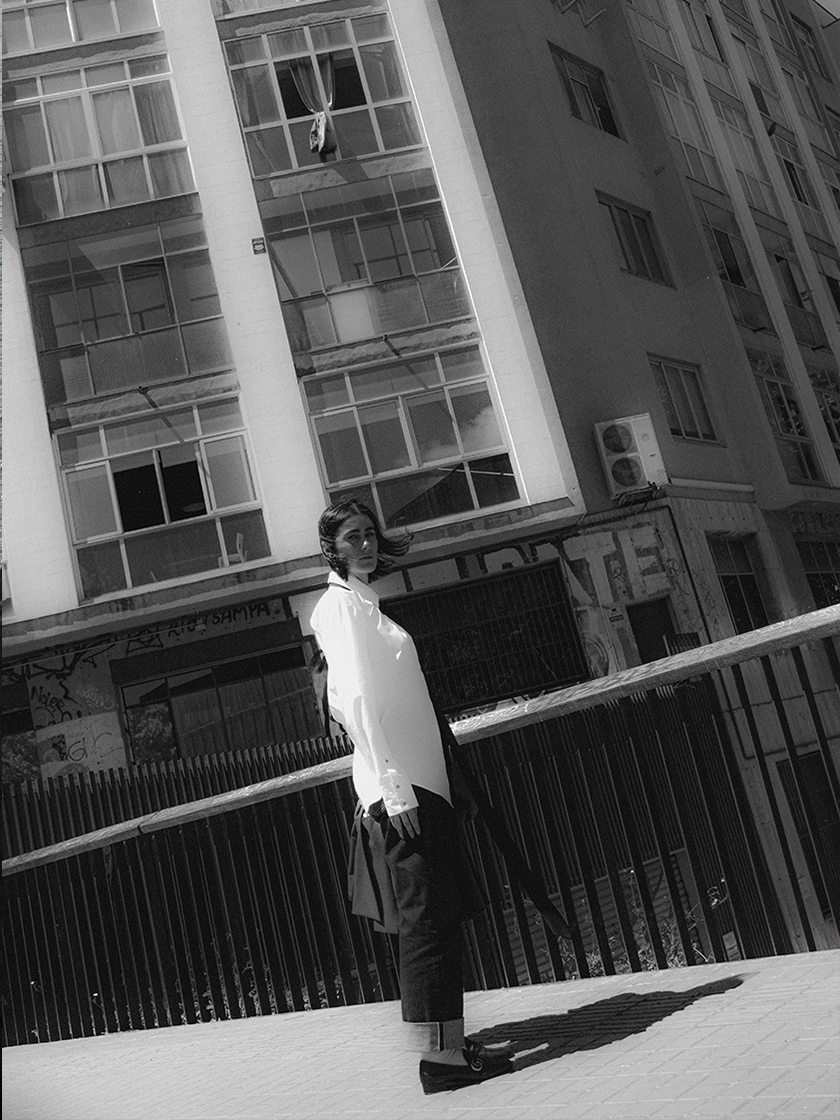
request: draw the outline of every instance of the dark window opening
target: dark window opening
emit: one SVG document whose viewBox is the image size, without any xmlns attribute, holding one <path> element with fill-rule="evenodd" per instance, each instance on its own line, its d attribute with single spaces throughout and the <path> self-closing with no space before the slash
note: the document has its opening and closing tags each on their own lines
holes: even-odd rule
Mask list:
<svg viewBox="0 0 840 1120">
<path fill-rule="evenodd" d="M 769 621 L 754 565 L 751 558 L 747 540 L 743 538 L 728 538 L 709 536 L 708 543 L 736 633 L 745 633 L 757 628 L 768 625 Z"/>
<path fill-rule="evenodd" d="M 830 897 L 840 892 L 840 876 L 837 852 L 840 848 L 840 819 L 827 777 L 822 757 L 816 752 L 799 756 L 797 766 L 801 784 L 798 789 L 790 761 L 786 759 L 778 762 L 778 770 L 807 868 L 812 881 L 815 895 L 823 917 L 829 920 L 832 916 Z"/>
</svg>

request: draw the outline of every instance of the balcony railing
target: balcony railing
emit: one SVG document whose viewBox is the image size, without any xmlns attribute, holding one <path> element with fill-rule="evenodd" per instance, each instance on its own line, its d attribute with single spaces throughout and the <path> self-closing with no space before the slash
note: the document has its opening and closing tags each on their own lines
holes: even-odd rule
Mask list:
<svg viewBox="0 0 840 1120">
<path fill-rule="evenodd" d="M 467 844 L 492 903 L 465 931 L 467 987 L 480 989 L 835 947 L 840 906 L 840 783 L 836 759 L 840 740 L 840 606 L 823 610 L 457 723 L 460 755 L 573 929 L 570 941 L 558 941 L 522 890 L 480 816 L 467 827 Z M 396 998 L 398 987 L 392 942 L 349 914 L 345 894 L 348 827 L 354 804 L 346 743 L 332 744 L 316 766 L 259 780 L 272 760 L 244 764 L 232 780 L 242 787 L 195 798 L 203 762 L 150 770 L 128 782 L 146 801 L 119 802 L 109 777 L 49 803 L 45 782 L 19 788 L 6 807 L 6 834 L 18 849 L 52 838 L 58 841 L 4 860 L 5 1045 Z M 61 816 L 63 835 L 23 834 L 24 802 L 31 821 Z M 277 766 L 301 761 L 289 748 L 276 748 Z"/>
</svg>

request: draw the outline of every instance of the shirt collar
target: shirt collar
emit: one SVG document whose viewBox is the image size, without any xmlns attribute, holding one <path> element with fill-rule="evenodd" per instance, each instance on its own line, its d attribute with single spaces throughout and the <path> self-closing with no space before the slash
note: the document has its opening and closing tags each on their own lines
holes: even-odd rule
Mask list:
<svg viewBox="0 0 840 1120">
<path fill-rule="evenodd" d="M 356 592 L 363 598 L 371 603 L 378 604 L 379 597 L 376 591 L 370 586 L 351 574 L 345 579 L 339 576 L 336 572 L 331 570 L 328 579 L 328 584 Z"/>
</svg>

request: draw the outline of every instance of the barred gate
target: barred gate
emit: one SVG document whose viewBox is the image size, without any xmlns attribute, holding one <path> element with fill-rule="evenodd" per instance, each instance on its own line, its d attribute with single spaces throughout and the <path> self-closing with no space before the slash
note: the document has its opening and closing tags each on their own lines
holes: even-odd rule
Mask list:
<svg viewBox="0 0 840 1120">
<path fill-rule="evenodd" d="M 491 905 L 465 929 L 466 987 L 482 989 L 782 953 L 835 943 L 840 897 L 836 859 L 839 715 L 837 649 L 840 612 L 830 609 L 456 724 L 462 753 L 574 930 L 571 942 L 557 942 L 520 889 L 480 819 L 467 827 L 468 848 L 486 886 Z M 6 1045 L 397 998 L 394 941 L 349 914 L 345 896 L 348 827 L 354 806 L 345 743 L 334 743 L 332 760 L 185 804 L 160 808 L 4 861 L 4 1041 Z"/>
</svg>

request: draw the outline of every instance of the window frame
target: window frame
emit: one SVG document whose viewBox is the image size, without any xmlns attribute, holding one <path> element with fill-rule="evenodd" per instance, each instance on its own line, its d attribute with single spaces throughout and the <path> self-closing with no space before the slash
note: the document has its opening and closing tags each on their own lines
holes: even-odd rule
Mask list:
<svg viewBox="0 0 840 1120">
<path fill-rule="evenodd" d="M 651 86 L 659 103 L 667 131 L 678 146 L 683 160 L 685 175 L 718 190 L 724 190 L 724 184 L 712 146 L 689 85 L 683 77 L 648 58 L 646 62 L 651 79 Z M 684 135 L 679 122 L 689 120 L 688 135 Z M 680 104 L 678 110 L 672 108 L 671 102 Z"/>
<path fill-rule="evenodd" d="M 762 351 L 747 349 L 747 356 L 758 386 L 767 419 L 778 447 L 792 454 L 800 473 L 794 478 L 787 469 L 788 459 L 782 452 L 782 458 L 789 481 L 794 484 L 825 484 L 815 449 L 814 440 L 808 429 L 797 393 L 781 356 Z"/>
<path fill-rule="evenodd" d="M 694 364 L 649 354 L 648 359 L 668 417 L 669 429 L 672 437 L 688 442 L 709 445 L 721 445 L 721 440 L 717 434 L 708 401 L 701 368 Z M 686 429 L 681 418 L 681 409 L 675 399 L 671 383 L 673 379 L 668 370 L 673 370 L 680 380 L 682 394 L 688 406 L 695 428 L 695 435 Z M 705 411 L 710 430 L 708 436 L 702 433 L 703 420 L 697 418 L 693 395 L 686 387 L 686 381 L 690 378 L 694 380 L 695 389 Z M 672 415 L 677 422 L 676 429 L 671 420 Z M 667 394 L 668 404 L 666 404 L 664 394 Z"/>
<path fill-rule="evenodd" d="M 754 534 L 731 535 L 711 532 L 706 535 L 707 543 L 712 561 L 712 567 L 716 574 L 735 634 L 747 633 L 770 623 L 771 612 L 763 586 L 765 579 L 757 541 Z M 728 554 L 730 570 L 722 570 L 717 549 Z M 738 620 L 742 610 L 746 612 L 748 626 L 742 626 Z M 735 551 L 741 553 L 736 559 Z M 741 601 L 737 602 L 738 595 Z"/>
<path fill-rule="evenodd" d="M 825 80 L 830 81 L 830 77 L 812 28 L 793 13 L 789 12 L 793 34 L 800 48 L 799 53 L 804 60 L 807 66 Z"/>
<path fill-rule="evenodd" d="M 56 0 L 52 3 L 45 4 L 36 0 L 5 0 L 3 13 L 4 17 L 13 12 L 20 12 L 24 15 L 23 25 L 27 32 L 28 45 L 20 50 L 6 51 L 6 35 L 3 36 L 3 57 L 9 57 L 81 43 L 96 41 L 117 39 L 122 37 L 155 30 L 160 27 L 154 3 L 147 3 L 147 8 L 155 18 L 154 22 L 141 27 L 121 28 L 120 9 L 129 6 L 133 0 L 109 0 L 109 6 L 114 17 L 114 29 L 97 34 L 82 36 L 73 0 Z M 35 36 L 32 29 L 32 11 L 46 8 L 64 8 L 67 16 L 67 27 L 70 37 L 61 42 L 52 42 L 40 45 L 35 43 Z"/>
<path fill-rule="evenodd" d="M 379 484 L 422 476 L 427 471 L 465 468 L 464 474 L 472 506 L 461 511 L 410 524 L 444 523 L 492 509 L 511 508 L 522 503 L 522 491 L 493 383 L 478 345 L 474 343 L 439 347 L 410 354 L 390 361 L 348 366 L 325 374 L 314 374 L 301 379 L 301 390 L 325 493 L 330 501 L 343 494 L 363 488 L 370 493 L 375 508 L 385 524 L 390 522 L 378 491 Z M 371 458 L 362 415 L 365 411 L 394 404 L 395 416 L 408 460 L 406 464 L 378 469 Z M 365 468 L 364 472 L 331 480 L 329 463 L 319 435 L 318 420 L 340 416 L 353 418 L 348 430 L 353 431 Z M 456 442 L 458 451 L 443 454 L 436 458 L 425 455 L 411 412 L 411 402 L 442 394 L 446 403 L 449 434 Z M 476 449 L 466 447 L 457 412 L 452 400 L 471 388 L 488 396 L 499 440 Z M 434 360 L 436 379 L 413 386 L 360 396 L 354 385 L 354 379 L 372 373 L 408 366 Z M 482 505 L 470 469 L 470 464 L 506 457 L 518 496 L 490 505 Z M 343 378 L 343 399 L 321 408 L 307 397 L 307 387 Z M 448 357 L 472 354 L 479 364 L 478 369 L 465 375 L 447 378 L 443 363 Z"/>
<path fill-rule="evenodd" d="M 34 108 L 38 110 L 41 136 L 47 158 L 45 162 L 32 162 L 18 168 L 12 165 L 11 147 L 4 145 L 4 162 L 8 163 L 16 225 L 27 226 L 195 193 L 195 183 L 182 117 L 167 53 L 158 51 L 148 55 L 129 55 L 109 62 L 70 66 L 65 70 L 40 74 L 25 80 L 34 84 L 34 93 L 6 100 L 7 90 L 12 92 L 13 80 L 3 82 L 3 107 L 7 137 L 13 118 Z M 102 139 L 97 107 L 102 97 L 127 92 L 132 110 L 131 126 L 139 143 L 125 145 L 111 151 Z M 178 134 L 169 139 L 146 141 L 143 136 L 144 110 L 137 91 L 156 85 L 164 85 L 171 102 L 172 122 Z M 87 152 L 62 157 L 55 149 L 55 133 L 50 124 L 50 106 L 70 105 L 79 102 L 78 125 L 84 125 Z M 142 182 L 146 192 L 139 191 L 128 197 L 120 194 L 109 175 L 128 161 L 142 163 Z M 68 176 L 87 171 L 91 172 L 91 205 L 83 201 L 76 207 L 64 195 Z M 65 74 L 79 76 L 75 88 L 45 90 L 45 84 Z M 163 179 L 155 177 L 154 162 L 169 153 L 175 161 Z M 122 68 L 122 75 L 100 83 L 91 75 L 105 67 Z M 33 192 L 48 188 L 52 195 L 25 200 L 21 192 L 26 184 L 31 184 Z M 132 71 L 156 64 L 162 68 L 146 73 Z M 39 214 L 25 212 L 28 205 L 39 207 Z"/>
<path fill-rule="evenodd" d="M 139 412 L 95 424 L 56 431 L 53 440 L 56 464 L 59 475 L 69 537 L 76 564 L 80 594 L 83 601 L 181 578 L 177 574 L 135 584 L 127 548 L 134 542 L 185 526 L 213 525 L 218 549 L 218 563 L 188 574 L 210 573 L 228 569 L 249 560 L 228 548 L 223 521 L 245 514 L 258 513 L 262 518 L 262 503 L 247 429 L 236 397 L 222 396 Z M 127 510 L 118 490 L 119 469 L 135 469 L 131 461 L 139 462 L 142 456 L 147 461 L 139 465 L 152 468 L 161 520 L 131 528 L 124 527 Z M 193 451 L 204 509 L 188 515 L 174 516 L 163 465 L 163 452 L 185 446 Z M 238 440 L 241 472 L 251 494 L 243 501 L 224 503 L 219 501 L 207 449 L 231 439 Z M 98 594 L 86 594 L 80 554 L 83 550 L 116 543 L 118 547 L 124 586 Z M 74 501 L 73 480 L 98 474 L 105 486 L 99 488 L 99 499 L 108 494 L 112 526 L 83 534 L 77 526 L 84 507 Z M 169 430 L 160 438 L 150 439 L 140 445 L 123 449 L 109 449 L 107 433 L 150 421 L 158 431 Z M 237 416 L 221 430 L 216 430 L 210 415 L 214 406 L 235 404 Z M 63 453 L 62 441 L 90 437 L 89 450 L 75 459 L 70 447 Z M 144 501 L 150 500 L 145 488 L 137 493 Z M 256 556 L 249 559 L 260 560 L 266 556 Z"/>
<path fill-rule="evenodd" d="M 271 41 L 288 32 L 279 26 L 255 35 L 225 41 L 224 59 L 231 87 L 231 93 L 244 141 L 252 177 L 255 181 L 297 172 L 308 167 L 316 167 L 327 161 L 373 155 L 385 155 L 424 146 L 422 128 L 405 74 L 396 37 L 389 21 L 387 30 L 361 40 L 356 38 L 354 23 L 368 16 L 338 18 L 329 24 L 302 25 L 293 29 L 303 34 L 307 47 L 307 53 L 272 51 Z M 334 152 L 322 155 L 309 149 L 308 136 L 315 112 L 289 118 L 284 103 L 277 70 L 278 65 L 298 58 L 309 61 L 322 105 L 328 104 L 318 58 L 335 52 L 317 47 L 313 39 L 313 30 L 343 23 L 346 41 L 334 50 L 352 52 L 357 75 L 365 98 L 364 102 L 343 108 L 329 108 L 328 115 L 334 130 L 337 147 Z M 361 53 L 363 49 L 387 43 L 392 44 L 402 89 L 397 96 L 375 98 L 367 75 Z M 260 69 L 267 71 L 268 87 L 274 102 L 272 118 L 247 124 L 234 74 Z M 376 147 L 367 151 L 342 151 L 341 117 L 366 110 Z M 288 166 L 257 169 L 253 144 L 259 144 L 259 134 L 278 129 L 282 131 Z M 403 106 L 408 126 L 417 137 L 406 144 L 387 147 L 379 111 Z M 258 41 L 261 45 L 261 54 L 252 58 L 233 60 L 233 50 Z M 296 148 L 295 137 L 306 133 L 306 142 Z"/>
<path fill-rule="evenodd" d="M 800 561 L 815 603 L 815 610 L 840 603 L 840 543 L 833 541 L 816 538 L 796 538 L 795 542 Z M 824 550 L 826 555 L 826 562 L 821 562 L 815 555 L 817 548 Z M 830 589 L 833 583 L 833 594 Z"/>
<path fill-rule="evenodd" d="M 619 269 L 630 275 L 669 287 L 674 287 L 661 241 L 658 236 L 652 213 L 632 204 L 596 191 L 597 202 L 609 215 L 610 223 L 623 263 Z M 629 220 L 629 228 L 636 237 L 635 243 L 631 243 L 627 230 L 627 224 L 622 225 L 615 214 L 625 215 Z M 637 222 L 645 229 L 648 240 L 647 246 L 639 239 Z M 634 257 L 643 264 L 643 268 L 634 267 Z M 651 270 L 651 260 L 655 265 L 655 269 Z"/>
<path fill-rule="evenodd" d="M 548 45 L 556 71 L 565 90 L 571 112 L 574 117 L 602 132 L 620 139 L 624 139 L 605 73 L 594 65 L 566 51 L 549 41 Z M 602 111 L 592 93 L 593 80 L 601 93 L 605 106 Z M 573 67 L 581 72 L 581 77 L 571 73 Z"/>
</svg>

